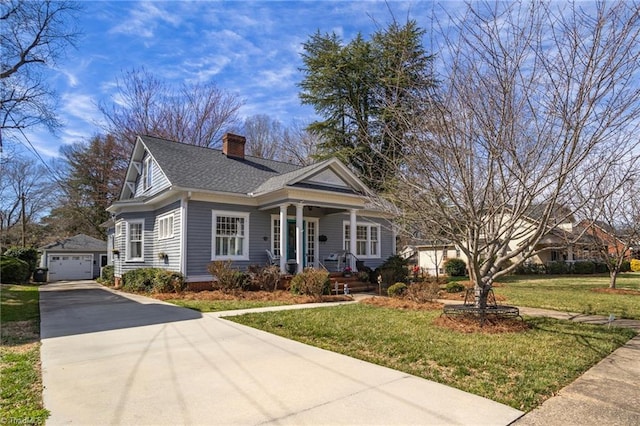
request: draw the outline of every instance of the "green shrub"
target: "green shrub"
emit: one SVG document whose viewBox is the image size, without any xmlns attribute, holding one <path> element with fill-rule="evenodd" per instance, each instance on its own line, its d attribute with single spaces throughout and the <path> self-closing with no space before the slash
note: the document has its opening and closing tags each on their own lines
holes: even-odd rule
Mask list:
<svg viewBox="0 0 640 426">
<path fill-rule="evenodd" d="M 571 272 L 569 265 L 565 262 L 561 261 L 554 261 L 546 264 L 545 266 L 547 274 L 560 275 L 567 274 Z"/>
<path fill-rule="evenodd" d="M 456 258 L 451 258 L 444 262 L 444 268 L 447 274 L 448 275 L 453 277 L 460 276 L 466 276 L 466 263 L 462 259 Z"/>
<path fill-rule="evenodd" d="M 630 268 L 632 272 L 640 272 L 640 259 L 632 259 L 630 262 Z"/>
<path fill-rule="evenodd" d="M 381 265 L 376 270 L 376 277 L 381 274 L 383 282 L 387 284 L 399 282 L 407 282 L 409 273 L 407 266 L 409 261 L 397 255 L 395 255 L 390 257 Z"/>
<path fill-rule="evenodd" d="M 546 267 L 542 264 L 527 261 L 518 265 L 515 270 L 514 273 L 518 275 L 531 275 L 546 274 Z"/>
<path fill-rule="evenodd" d="M 30 273 L 33 273 L 37 267 L 39 256 L 37 249 L 33 248 L 11 247 L 5 251 L 4 255 L 15 258 L 25 261 L 28 265 Z"/>
<path fill-rule="evenodd" d="M 274 265 L 265 266 L 259 265 L 253 265 L 249 267 L 249 279 L 252 288 L 260 290 L 273 291 L 277 289 L 281 276 L 279 267 Z"/>
<path fill-rule="evenodd" d="M 311 268 L 306 268 L 303 272 L 298 274 L 293 277 L 290 283 L 290 291 L 294 294 L 308 295 L 318 299 L 324 294 L 330 294 L 330 282 L 329 273 L 323 270 Z"/>
<path fill-rule="evenodd" d="M 0 258 L 0 278 L 2 282 L 6 284 L 20 284 L 29 282 L 30 275 L 29 264 L 23 260 L 16 257 L 2 255 Z"/>
<path fill-rule="evenodd" d="M 112 286 L 115 284 L 114 275 L 114 266 L 112 265 L 108 265 L 101 268 L 101 275 L 98 279 L 97 281 L 102 284 L 110 286 Z"/>
<path fill-rule="evenodd" d="M 609 272 L 609 265 L 606 264 L 608 263 L 602 262 L 594 262 L 594 273 L 598 274 L 599 273 L 605 273 Z M 611 268 L 613 269 L 615 266 L 615 262 L 611 261 Z"/>
<path fill-rule="evenodd" d="M 457 293 L 461 292 L 465 290 L 465 286 L 459 282 L 452 281 L 452 282 L 447 283 L 446 288 L 445 288 L 448 293 Z"/>
<path fill-rule="evenodd" d="M 250 284 L 249 276 L 237 270 L 232 268 L 232 261 L 213 261 L 208 264 L 207 269 L 212 276 L 214 281 L 214 286 L 224 292 L 232 292 L 241 291 L 247 288 Z"/>
<path fill-rule="evenodd" d="M 158 293 L 163 292 L 179 292 L 185 289 L 185 284 L 184 279 L 181 273 L 166 270 L 159 268 L 141 268 L 129 271 L 123 274 L 122 279 L 122 290 L 132 292 Z"/>
<path fill-rule="evenodd" d="M 368 283 L 370 279 L 370 275 L 369 272 L 363 271 L 359 271 L 357 274 L 358 281 L 365 283 Z"/>
<path fill-rule="evenodd" d="M 580 262 L 575 262 L 573 266 L 573 272 L 576 274 L 594 274 L 595 272 L 595 265 L 593 262 L 589 261 L 578 261 Z"/>
<path fill-rule="evenodd" d="M 145 292 L 150 293 L 153 288 L 154 279 L 157 269 L 158 268 L 138 268 L 124 273 L 122 277 L 122 290 L 130 292 Z"/>
<path fill-rule="evenodd" d="M 623 261 L 620 268 L 620 272 L 630 272 L 631 270 L 631 266 L 630 261 L 626 260 L 624 261 Z"/>
<path fill-rule="evenodd" d="M 399 297 L 403 295 L 407 289 L 407 285 L 406 284 L 401 282 L 397 282 L 389 287 L 387 290 L 387 293 L 389 297 Z"/>
<path fill-rule="evenodd" d="M 185 289 L 186 285 L 183 275 L 178 272 L 161 269 L 157 269 L 154 277 L 153 278 L 152 290 L 156 293 L 180 293 Z"/>
</svg>

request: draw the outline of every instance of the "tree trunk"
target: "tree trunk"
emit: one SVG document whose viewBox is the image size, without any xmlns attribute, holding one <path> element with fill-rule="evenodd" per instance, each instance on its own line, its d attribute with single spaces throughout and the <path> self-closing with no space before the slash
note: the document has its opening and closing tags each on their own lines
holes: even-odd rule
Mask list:
<svg viewBox="0 0 640 426">
<path fill-rule="evenodd" d="M 615 289 L 616 287 L 616 282 L 618 273 L 616 269 L 610 271 L 610 275 L 609 288 L 611 289 Z"/>
</svg>

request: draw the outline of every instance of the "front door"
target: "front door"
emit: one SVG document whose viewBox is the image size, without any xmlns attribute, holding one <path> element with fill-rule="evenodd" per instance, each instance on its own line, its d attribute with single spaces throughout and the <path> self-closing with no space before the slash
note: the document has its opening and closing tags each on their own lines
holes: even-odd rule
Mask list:
<svg viewBox="0 0 640 426">
<path fill-rule="evenodd" d="M 287 245 L 286 250 L 287 256 L 286 260 L 296 260 L 296 221 L 291 219 L 287 221 L 288 228 L 287 229 Z M 306 231 L 305 233 L 306 225 L 306 221 L 303 221 L 303 233 L 302 237 L 303 239 L 302 243 L 303 251 L 303 267 L 307 267 L 306 250 Z"/>
</svg>

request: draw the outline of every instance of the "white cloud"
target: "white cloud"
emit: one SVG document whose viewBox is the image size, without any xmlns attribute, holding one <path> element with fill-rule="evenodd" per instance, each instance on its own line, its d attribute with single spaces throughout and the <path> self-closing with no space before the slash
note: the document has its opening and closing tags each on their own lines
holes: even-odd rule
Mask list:
<svg viewBox="0 0 640 426">
<path fill-rule="evenodd" d="M 149 39 L 154 37 L 155 31 L 160 25 L 167 24 L 173 27 L 179 26 L 181 19 L 181 15 L 162 8 L 161 5 L 167 5 L 171 6 L 172 2 L 167 3 L 145 2 L 134 3 L 135 7 L 131 9 L 127 18 L 110 30 L 111 33 L 129 34 Z"/>
</svg>

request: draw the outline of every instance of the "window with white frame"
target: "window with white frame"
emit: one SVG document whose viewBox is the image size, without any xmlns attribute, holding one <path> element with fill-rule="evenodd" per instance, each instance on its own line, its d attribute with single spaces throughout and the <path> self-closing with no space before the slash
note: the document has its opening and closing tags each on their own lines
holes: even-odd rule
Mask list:
<svg viewBox="0 0 640 426">
<path fill-rule="evenodd" d="M 126 250 L 126 261 L 144 261 L 144 220 L 133 220 L 127 221 Z"/>
<path fill-rule="evenodd" d="M 174 217 L 173 213 L 168 215 L 162 216 L 158 218 L 158 238 L 159 240 L 171 238 L 173 237 L 174 229 Z"/>
<path fill-rule="evenodd" d="M 212 260 L 248 260 L 249 222 L 249 213 L 218 211 L 213 211 L 213 219 L 212 223 L 213 227 Z"/>
<path fill-rule="evenodd" d="M 380 256 L 379 246 L 380 232 L 380 225 L 372 223 L 358 223 L 356 226 L 356 257 L 361 258 L 379 258 Z M 344 222 L 344 247 L 348 252 L 350 249 L 350 227 L 349 222 Z"/>
<path fill-rule="evenodd" d="M 147 156 L 144 161 L 142 177 L 143 181 L 143 190 L 146 190 L 152 186 L 153 166 L 153 161 L 151 157 Z"/>
</svg>

